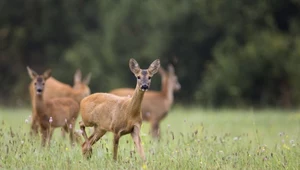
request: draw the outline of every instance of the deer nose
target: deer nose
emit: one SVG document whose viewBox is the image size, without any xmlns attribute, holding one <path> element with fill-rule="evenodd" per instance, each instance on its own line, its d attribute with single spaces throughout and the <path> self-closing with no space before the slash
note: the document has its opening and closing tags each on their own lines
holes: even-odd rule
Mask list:
<svg viewBox="0 0 300 170">
<path fill-rule="evenodd" d="M 150 87 L 147 85 L 142 85 L 141 88 L 142 90 L 146 90 Z"/>
<path fill-rule="evenodd" d="M 37 89 L 37 92 L 40 93 L 42 92 L 42 89 Z"/>
</svg>

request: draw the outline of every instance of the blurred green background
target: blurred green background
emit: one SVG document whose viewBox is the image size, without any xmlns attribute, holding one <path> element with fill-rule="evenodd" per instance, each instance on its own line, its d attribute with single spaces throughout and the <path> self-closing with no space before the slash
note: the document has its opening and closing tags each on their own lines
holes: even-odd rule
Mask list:
<svg viewBox="0 0 300 170">
<path fill-rule="evenodd" d="M 70 1 L 56 0 L 0 0 L 0 105 L 19 106 L 29 106 L 28 86 L 30 79 L 26 70 L 27 65 L 40 73 L 49 68 L 53 69 L 53 77 L 72 86 L 75 70 L 79 68 L 86 74 L 92 71 L 92 78 L 90 86 L 92 92 L 106 92 L 115 88 L 135 86 L 135 80 L 128 67 L 129 58 L 135 58 L 144 69 L 156 58 L 161 58 L 163 68 L 170 62 L 174 65 L 182 87 L 181 91 L 175 94 L 176 103 L 184 105 L 191 104 L 206 107 L 268 107 L 297 108 L 300 98 L 300 0 L 294 0 L 156 0 L 74 0 Z M 153 81 L 151 89 L 160 90 L 160 78 L 158 74 Z"/>
</svg>

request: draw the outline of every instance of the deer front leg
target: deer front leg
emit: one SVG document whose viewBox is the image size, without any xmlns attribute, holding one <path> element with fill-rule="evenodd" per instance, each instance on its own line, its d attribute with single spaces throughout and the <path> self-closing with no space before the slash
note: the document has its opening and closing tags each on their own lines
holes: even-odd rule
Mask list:
<svg viewBox="0 0 300 170">
<path fill-rule="evenodd" d="M 82 131 L 82 134 L 85 140 L 86 143 L 88 140 L 88 138 L 85 130 L 85 126 L 83 122 L 81 120 L 79 123 L 81 131 Z"/>
<path fill-rule="evenodd" d="M 37 136 L 38 134 L 39 127 L 38 120 L 36 119 L 38 119 L 35 112 L 34 111 L 33 109 L 32 120 L 31 128 L 30 135 L 33 136 Z"/>
<path fill-rule="evenodd" d="M 75 128 L 74 123 L 71 124 L 72 126 L 73 127 L 69 129 L 69 135 L 71 146 L 74 147 L 75 146 L 74 139 L 74 128 L 73 128 L 74 126 Z"/>
<path fill-rule="evenodd" d="M 120 135 L 116 134 L 114 134 L 114 138 L 113 143 L 114 141 L 113 145 L 114 143 L 113 154 L 113 158 L 116 162 L 117 158 L 118 147 L 119 143 Z"/>
<path fill-rule="evenodd" d="M 48 147 L 50 147 L 50 142 L 52 138 L 54 130 L 53 126 L 52 128 L 51 126 L 50 128 L 47 133 L 49 133 L 47 135 L 47 139 Z"/>
<path fill-rule="evenodd" d="M 41 131 L 42 139 L 41 146 L 44 147 L 46 146 L 46 142 L 48 137 L 48 129 L 44 127 L 40 127 Z"/>
<path fill-rule="evenodd" d="M 61 134 L 63 139 L 65 139 L 66 134 L 67 130 L 63 127 L 61 129 Z"/>
<path fill-rule="evenodd" d="M 132 132 L 131 131 L 131 135 L 132 137 L 136 147 L 142 159 L 145 160 L 145 157 L 143 147 L 141 146 L 140 131 L 140 126 L 135 125 Z"/>
</svg>

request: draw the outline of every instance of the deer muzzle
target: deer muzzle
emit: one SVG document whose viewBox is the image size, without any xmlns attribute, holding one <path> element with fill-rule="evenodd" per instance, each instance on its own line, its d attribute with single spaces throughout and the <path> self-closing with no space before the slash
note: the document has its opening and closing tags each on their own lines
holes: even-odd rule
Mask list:
<svg viewBox="0 0 300 170">
<path fill-rule="evenodd" d="M 147 91 L 149 87 L 149 86 L 145 84 L 141 86 L 141 90 L 143 91 Z"/>
</svg>

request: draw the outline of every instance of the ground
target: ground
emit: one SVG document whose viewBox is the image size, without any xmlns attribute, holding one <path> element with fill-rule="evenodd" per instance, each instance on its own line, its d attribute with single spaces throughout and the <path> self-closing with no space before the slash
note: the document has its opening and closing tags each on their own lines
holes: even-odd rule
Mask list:
<svg viewBox="0 0 300 170">
<path fill-rule="evenodd" d="M 31 138 L 29 134 L 31 109 L 14 109 L 0 108 L 0 169 L 96 169 L 205 169 L 296 169 L 300 168 L 300 147 L 299 142 L 300 138 L 300 112 L 293 111 L 271 110 L 207 110 L 196 108 L 192 108 L 174 107 L 161 125 L 161 133 L 162 139 L 158 141 L 153 140 L 149 134 L 149 123 L 143 123 L 142 128 L 141 137 L 147 160 L 144 163 L 140 158 L 135 149 L 130 135 L 125 136 L 120 139 L 118 158 L 117 162 L 113 161 L 112 156 L 112 136 L 109 132 L 99 141 L 93 147 L 93 155 L 91 159 L 87 160 L 82 157 L 80 144 L 72 148 L 69 142 L 68 138 L 62 139 L 59 128 L 56 131 L 49 148 L 42 148 L 40 145 L 40 138 Z M 75 128 L 79 129 L 78 122 Z"/>
</svg>

